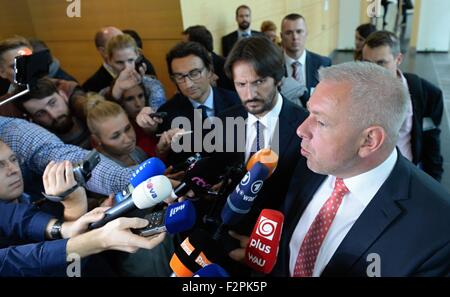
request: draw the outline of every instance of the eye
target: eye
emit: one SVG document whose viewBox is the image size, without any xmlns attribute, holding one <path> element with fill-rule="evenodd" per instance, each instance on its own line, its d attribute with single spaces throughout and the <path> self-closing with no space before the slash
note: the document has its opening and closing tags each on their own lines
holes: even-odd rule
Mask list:
<svg viewBox="0 0 450 297">
<path fill-rule="evenodd" d="M 43 111 L 39 111 L 35 113 L 34 116 L 34 117 L 39 118 L 43 117 L 45 113 Z"/>
<path fill-rule="evenodd" d="M 235 81 L 235 86 L 241 88 L 245 87 L 246 83 L 236 82 Z"/>
<path fill-rule="evenodd" d="M 119 138 L 120 134 L 118 133 L 114 133 L 116 134 L 112 134 L 114 135 L 110 138 L 113 140 L 115 140 Z"/>
<path fill-rule="evenodd" d="M 18 162 L 18 159 L 16 155 L 12 155 L 12 157 L 11 155 L 9 160 L 14 163 Z"/>
<path fill-rule="evenodd" d="M 53 99 L 49 101 L 48 104 L 50 107 L 54 107 L 56 104 L 56 99 Z"/>
<path fill-rule="evenodd" d="M 256 80 L 254 83 L 254 85 L 258 86 L 264 83 L 265 81 L 265 79 L 258 79 L 260 80 Z"/>
<path fill-rule="evenodd" d="M 319 120 L 317 120 L 317 122 L 318 126 L 323 127 L 325 127 L 325 123 Z"/>
</svg>

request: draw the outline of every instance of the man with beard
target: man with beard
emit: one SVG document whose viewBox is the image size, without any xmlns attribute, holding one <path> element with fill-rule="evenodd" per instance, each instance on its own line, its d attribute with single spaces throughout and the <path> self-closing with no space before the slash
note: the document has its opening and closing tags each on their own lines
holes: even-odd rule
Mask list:
<svg viewBox="0 0 450 297">
<path fill-rule="evenodd" d="M 223 57 L 227 57 L 235 43 L 239 40 L 245 38 L 249 37 L 253 35 L 261 35 L 261 32 L 250 30 L 251 20 L 251 11 L 249 7 L 245 5 L 240 5 L 236 10 L 236 21 L 238 25 L 238 30 L 234 31 L 227 35 L 222 37 L 222 47 Z"/>
<path fill-rule="evenodd" d="M 53 82 L 48 79 L 44 78 L 39 80 L 29 93 L 22 97 L 17 103 L 19 108 L 23 110 L 29 117 L 32 121 L 57 135 L 65 144 L 72 144 L 87 149 L 91 148 L 89 137 L 89 131 L 84 123 L 74 116 L 69 108 L 67 95 L 62 91 L 58 90 Z"/>
<path fill-rule="evenodd" d="M 246 163 L 252 153 L 263 148 L 270 148 L 278 154 L 279 158 L 277 167 L 273 174 L 265 182 L 255 201 L 251 211 L 241 225 L 239 231 L 249 234 L 261 210 L 265 208 L 279 209 L 286 194 L 291 174 L 298 162 L 306 162 L 297 152 L 301 141 L 296 135 L 296 129 L 307 116 L 306 110 L 283 98 L 278 89 L 284 74 L 283 55 L 280 49 L 266 37 L 258 36 L 240 40 L 231 51 L 226 61 L 225 70 L 228 76 L 233 80 L 237 92 L 243 104 L 223 111 L 223 117 L 246 118 L 245 153 L 241 153 L 242 158 Z M 226 142 L 232 141 L 226 138 Z"/>
</svg>

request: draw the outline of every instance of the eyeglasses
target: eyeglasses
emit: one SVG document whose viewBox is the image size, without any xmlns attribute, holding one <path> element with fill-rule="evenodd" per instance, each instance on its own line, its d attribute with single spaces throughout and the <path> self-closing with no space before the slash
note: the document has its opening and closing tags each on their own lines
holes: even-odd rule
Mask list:
<svg viewBox="0 0 450 297">
<path fill-rule="evenodd" d="M 174 81 L 178 83 L 184 83 L 187 76 L 191 81 L 195 81 L 200 79 L 202 75 L 202 73 L 205 68 L 204 66 L 202 69 L 194 69 L 189 72 L 186 74 L 176 73 L 172 75 L 171 76 L 171 77 Z"/>
</svg>

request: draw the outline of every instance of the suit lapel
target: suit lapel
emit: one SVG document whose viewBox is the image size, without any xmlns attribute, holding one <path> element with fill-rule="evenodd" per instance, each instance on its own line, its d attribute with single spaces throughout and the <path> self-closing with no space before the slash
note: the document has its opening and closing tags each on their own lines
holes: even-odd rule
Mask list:
<svg viewBox="0 0 450 297">
<path fill-rule="evenodd" d="M 321 276 L 334 275 L 343 275 L 350 271 L 355 263 L 357 262 L 384 231 L 403 211 L 400 207 L 398 201 L 408 199 L 409 184 L 410 174 L 409 170 L 405 165 L 405 159 L 398 153 L 398 159 L 393 171 L 352 227 L 343 240 L 323 272 Z M 366 261 L 366 258 L 361 261 Z"/>
</svg>

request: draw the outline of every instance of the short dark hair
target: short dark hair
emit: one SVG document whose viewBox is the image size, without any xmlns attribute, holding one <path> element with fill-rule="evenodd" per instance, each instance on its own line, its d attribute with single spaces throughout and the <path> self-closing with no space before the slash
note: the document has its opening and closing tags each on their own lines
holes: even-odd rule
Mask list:
<svg viewBox="0 0 450 297">
<path fill-rule="evenodd" d="M 28 40 L 23 37 L 19 36 L 15 36 L 17 37 L 10 38 L 0 41 L 0 64 L 4 63 L 3 62 L 3 54 L 10 50 L 16 49 L 22 47 L 27 47 L 31 49 L 32 49 L 32 47 L 28 41 Z"/>
<path fill-rule="evenodd" d="M 397 37 L 394 33 L 387 31 L 376 31 L 369 35 L 365 41 L 365 45 L 372 49 L 375 48 L 382 46 L 386 46 L 390 47 L 391 51 L 394 56 L 397 56 L 400 52 L 400 43 Z"/>
<path fill-rule="evenodd" d="M 143 49 L 142 39 L 136 31 L 129 29 L 127 29 L 122 31 L 125 34 L 127 34 L 131 36 L 135 41 L 137 46 L 141 49 Z"/>
<path fill-rule="evenodd" d="M 24 103 L 32 99 L 37 99 L 39 100 L 50 96 L 54 94 L 54 93 L 58 93 L 58 90 L 55 84 L 50 79 L 46 78 L 42 78 L 37 80 L 36 84 L 32 85 L 29 93 L 23 95 L 20 99 L 16 100 L 16 106 L 22 111 L 28 114 L 28 112 L 24 107 Z"/>
<path fill-rule="evenodd" d="M 284 64 L 283 55 L 281 49 L 264 36 L 255 36 L 248 38 L 242 39 L 235 44 L 226 60 L 224 69 L 227 75 L 231 80 L 233 76 L 232 68 L 235 63 L 240 61 L 244 61 L 252 64 L 257 75 L 261 77 L 272 77 L 277 84 L 283 77 L 285 72 L 284 69 Z"/>
<path fill-rule="evenodd" d="M 376 28 L 373 24 L 369 23 L 364 23 L 366 24 L 362 24 L 357 27 L 356 30 L 359 34 L 359 35 L 365 39 L 372 33 L 378 30 Z"/>
<path fill-rule="evenodd" d="M 209 52 L 213 52 L 213 37 L 211 33 L 205 26 L 201 25 L 194 25 L 196 26 L 191 26 L 186 29 L 181 33 L 185 35 L 186 35 L 189 41 L 194 41 L 199 43 L 203 45 Z"/>
<path fill-rule="evenodd" d="M 251 10 L 249 6 L 245 5 L 241 5 L 237 7 L 235 13 L 236 17 L 238 14 L 239 10 L 243 8 L 249 10 L 251 14 Z"/>
<path fill-rule="evenodd" d="M 197 42 L 190 41 L 188 42 L 181 42 L 176 45 L 170 50 L 166 56 L 166 60 L 168 68 L 169 74 L 172 75 L 173 73 L 171 64 L 174 59 L 179 58 L 188 57 L 186 56 L 193 55 L 199 57 L 203 61 L 204 65 L 207 69 L 212 69 L 212 61 L 210 56 L 208 52 L 204 46 Z"/>
</svg>

